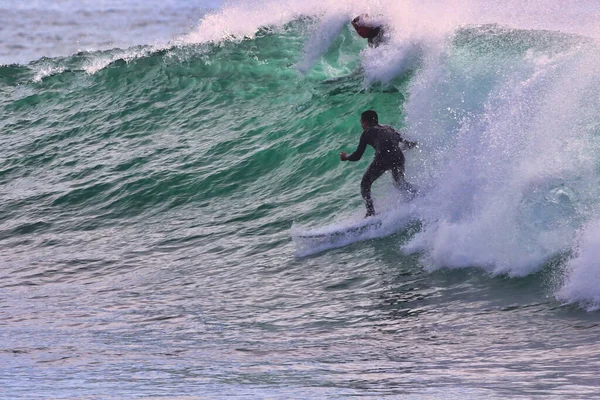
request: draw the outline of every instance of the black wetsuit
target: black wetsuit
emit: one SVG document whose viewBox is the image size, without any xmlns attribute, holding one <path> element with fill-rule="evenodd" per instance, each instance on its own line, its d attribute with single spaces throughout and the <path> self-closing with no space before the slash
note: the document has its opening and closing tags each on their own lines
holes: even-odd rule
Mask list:
<svg viewBox="0 0 600 400">
<path fill-rule="evenodd" d="M 382 27 L 377 27 L 373 30 L 373 34 L 368 37 L 368 43 L 370 47 L 378 47 L 383 41 L 383 34 L 384 32 Z"/>
<path fill-rule="evenodd" d="M 383 41 L 384 30 L 383 26 L 373 26 L 368 23 L 364 25 L 362 19 L 361 21 L 361 16 L 358 16 L 352 20 L 352 24 L 355 29 L 360 36 L 364 38 L 368 39 L 368 43 L 370 47 L 378 47 Z"/>
<path fill-rule="evenodd" d="M 366 149 L 366 145 L 371 145 L 375 150 L 375 156 L 362 178 L 361 185 L 361 194 L 365 202 L 367 210 L 367 216 L 374 215 L 375 212 L 371 195 L 371 187 L 374 181 L 380 177 L 386 171 L 391 170 L 393 179 L 395 184 L 398 188 L 407 192 L 411 197 L 415 195 L 416 191 L 411 184 L 405 181 L 404 174 L 404 167 L 405 159 L 401 147 L 401 143 L 405 144 L 408 149 L 414 147 L 417 143 L 404 140 L 398 131 L 389 126 L 376 124 L 363 131 L 357 149 L 347 157 L 347 161 L 356 161 L 360 160 Z"/>
</svg>

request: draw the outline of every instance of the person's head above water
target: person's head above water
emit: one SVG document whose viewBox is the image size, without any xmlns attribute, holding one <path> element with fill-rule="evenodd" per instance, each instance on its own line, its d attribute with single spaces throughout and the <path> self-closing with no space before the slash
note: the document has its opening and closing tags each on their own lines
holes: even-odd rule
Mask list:
<svg viewBox="0 0 600 400">
<path fill-rule="evenodd" d="M 381 22 L 371 18 L 368 14 L 363 14 L 356 17 L 352 20 L 352 25 L 355 29 L 358 34 L 363 38 L 372 40 L 380 34 L 382 30 Z"/>
<path fill-rule="evenodd" d="M 361 124 L 363 128 L 364 129 L 368 129 L 367 128 L 378 124 L 378 114 L 373 110 L 367 110 L 361 114 Z"/>
</svg>

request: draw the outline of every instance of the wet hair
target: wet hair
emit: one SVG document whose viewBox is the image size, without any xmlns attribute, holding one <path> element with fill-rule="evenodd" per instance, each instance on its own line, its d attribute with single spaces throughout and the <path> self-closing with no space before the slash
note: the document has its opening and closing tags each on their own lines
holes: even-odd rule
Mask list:
<svg viewBox="0 0 600 400">
<path fill-rule="evenodd" d="M 378 117 L 377 113 L 373 110 L 367 110 L 361 114 L 361 121 L 364 121 L 370 126 L 378 124 Z"/>
</svg>

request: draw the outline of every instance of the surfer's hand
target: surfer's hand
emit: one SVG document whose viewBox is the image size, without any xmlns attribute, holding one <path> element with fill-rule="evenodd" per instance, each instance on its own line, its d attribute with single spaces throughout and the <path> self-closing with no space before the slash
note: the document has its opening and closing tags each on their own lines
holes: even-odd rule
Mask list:
<svg viewBox="0 0 600 400">
<path fill-rule="evenodd" d="M 340 152 L 340 160 L 343 161 L 347 161 L 347 153 L 345 152 Z"/>
<path fill-rule="evenodd" d="M 411 149 L 418 146 L 418 142 L 406 141 L 407 148 L 410 149 Z"/>
</svg>

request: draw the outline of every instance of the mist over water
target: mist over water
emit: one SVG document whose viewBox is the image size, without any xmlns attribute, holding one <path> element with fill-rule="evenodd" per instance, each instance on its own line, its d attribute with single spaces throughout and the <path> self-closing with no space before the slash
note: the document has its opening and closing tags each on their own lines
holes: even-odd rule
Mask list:
<svg viewBox="0 0 600 400">
<path fill-rule="evenodd" d="M 7 397 L 101 398 L 165 397 L 322 398 L 354 396 L 408 398 L 592 398 L 598 395 L 600 267 L 597 256 L 600 237 L 600 87 L 599 4 L 589 1 L 450 1 L 380 1 L 367 4 L 358 1 L 98 2 L 93 4 L 66 1 L 0 4 L 3 40 L 0 44 L 0 356 L 0 386 Z M 375 183 L 373 191 L 380 224 L 356 234 L 347 232 L 329 241 L 301 239 L 297 232 L 333 233 L 363 221 L 364 209 L 358 185 L 372 153 L 356 163 L 339 163 L 339 151 L 353 151 L 360 137 L 359 113 L 370 108 L 420 146 L 406 152 L 406 178 L 421 190 L 411 203 L 401 197 L 386 174 Z M 348 22 L 363 12 L 385 25 L 385 45 L 370 49 Z"/>
</svg>

